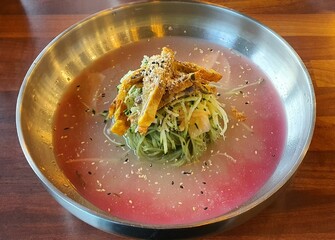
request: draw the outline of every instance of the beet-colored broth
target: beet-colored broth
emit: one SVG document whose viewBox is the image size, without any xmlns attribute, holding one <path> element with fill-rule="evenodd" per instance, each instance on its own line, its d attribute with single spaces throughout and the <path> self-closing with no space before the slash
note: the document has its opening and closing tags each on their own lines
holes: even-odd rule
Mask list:
<svg viewBox="0 0 335 240">
<path fill-rule="evenodd" d="M 88 200 L 101 209 L 120 219 L 146 224 L 187 224 L 216 217 L 236 208 L 252 197 L 263 185 L 274 171 L 280 158 L 286 138 L 286 119 L 279 96 L 265 74 L 253 63 L 231 50 L 209 42 L 191 38 L 166 37 L 154 39 L 145 40 L 116 49 L 99 59 L 85 70 L 72 84 L 60 102 L 55 116 L 54 147 L 59 165 L 79 193 Z M 104 134 L 105 121 L 101 113 L 108 109 L 110 103 L 116 95 L 116 87 L 121 77 L 129 71 L 138 68 L 144 55 L 159 54 L 162 46 L 168 46 L 176 51 L 177 60 L 194 62 L 202 66 L 215 69 L 224 75 L 219 83 L 220 101 L 224 104 L 230 120 L 225 139 L 221 139 L 209 145 L 208 149 L 196 163 L 179 167 L 139 160 L 127 146 L 120 146 L 109 141 Z M 248 118 L 243 122 L 237 121 L 233 116 L 231 109 L 234 107 Z M 235 87 L 247 86 L 248 87 L 231 92 Z M 124 138 L 115 138 L 119 142 L 125 143 Z"/>
</svg>

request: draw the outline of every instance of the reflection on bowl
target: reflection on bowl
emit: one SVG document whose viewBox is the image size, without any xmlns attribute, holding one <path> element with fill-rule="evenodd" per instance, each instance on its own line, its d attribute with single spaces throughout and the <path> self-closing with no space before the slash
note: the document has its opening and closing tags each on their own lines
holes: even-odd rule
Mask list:
<svg viewBox="0 0 335 240">
<path fill-rule="evenodd" d="M 132 4 L 101 12 L 73 26 L 53 40 L 34 61 L 23 82 L 17 102 L 17 126 L 20 143 L 30 165 L 47 189 L 59 203 L 74 215 L 93 226 L 108 232 L 134 237 L 149 239 L 160 238 L 171 239 L 193 237 L 220 230 L 225 230 L 244 222 L 270 203 L 297 170 L 308 148 L 313 132 L 315 117 L 315 99 L 311 80 L 305 67 L 296 53 L 285 41 L 272 31 L 254 20 L 228 9 L 202 3 L 180 2 L 171 1 Z M 143 39 L 159 38 L 163 39 L 167 36 L 179 36 L 185 38 L 191 37 L 196 39 L 209 41 L 226 48 L 231 49 L 244 56 L 258 66 L 267 76 L 276 90 L 283 105 L 287 123 L 286 143 L 275 171 L 255 195 L 237 208 L 219 216 L 191 224 L 161 225 L 144 224 L 121 219 L 103 211 L 82 197 L 69 181 L 57 163 L 54 151 L 54 118 L 57 107 L 63 95 L 85 68 L 107 53 Z"/>
</svg>

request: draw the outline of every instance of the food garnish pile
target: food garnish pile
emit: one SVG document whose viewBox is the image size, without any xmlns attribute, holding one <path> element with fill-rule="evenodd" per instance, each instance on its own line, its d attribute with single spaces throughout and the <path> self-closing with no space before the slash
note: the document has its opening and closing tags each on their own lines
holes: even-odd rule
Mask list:
<svg viewBox="0 0 335 240">
<path fill-rule="evenodd" d="M 140 158 L 167 163 L 180 166 L 197 160 L 206 149 L 209 143 L 224 135 L 227 128 L 228 118 L 223 106 L 217 99 L 217 89 L 213 84 L 221 79 L 222 75 L 216 71 L 203 68 L 193 63 L 179 61 L 175 59 L 175 54 L 171 49 L 163 47 L 160 55 L 144 56 L 139 69 L 127 73 L 120 81 L 117 95 L 110 106 L 108 118 L 112 120 L 111 132 L 125 137 L 127 144 L 135 153 Z"/>
</svg>

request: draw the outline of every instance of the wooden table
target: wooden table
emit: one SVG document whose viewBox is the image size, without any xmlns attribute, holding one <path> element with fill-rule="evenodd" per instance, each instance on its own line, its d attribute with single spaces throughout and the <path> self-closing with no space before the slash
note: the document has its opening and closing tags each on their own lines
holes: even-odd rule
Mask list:
<svg viewBox="0 0 335 240">
<path fill-rule="evenodd" d="M 276 31 L 288 41 L 298 53 L 308 68 L 314 83 L 317 102 L 317 115 L 315 132 L 311 146 L 302 164 L 287 191 L 269 207 L 250 221 L 228 232 L 206 238 L 213 239 L 335 239 L 335 0 L 251 0 L 227 1 L 210 1 L 235 9 L 260 21 Z M 2 0 L 0 10 L 0 162 L 0 239 L 122 239 L 98 230 L 77 219 L 61 207 L 46 191 L 27 163 L 18 142 L 15 123 L 15 107 L 18 91 L 27 70 L 40 51 L 56 36 L 68 27 L 87 16 L 105 8 L 116 6 L 128 1 L 88 0 L 65 0 L 61 1 L 29 0 Z"/>
</svg>

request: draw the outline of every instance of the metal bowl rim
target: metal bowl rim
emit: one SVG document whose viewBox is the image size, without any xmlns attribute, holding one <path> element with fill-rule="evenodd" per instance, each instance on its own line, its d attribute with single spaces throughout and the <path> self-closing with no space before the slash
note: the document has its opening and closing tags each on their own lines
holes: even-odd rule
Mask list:
<svg viewBox="0 0 335 240">
<path fill-rule="evenodd" d="M 27 72 L 21 85 L 17 99 L 16 108 L 16 125 L 19 142 L 26 158 L 30 166 L 42 182 L 46 188 L 68 203 L 80 211 L 84 211 L 100 219 L 113 223 L 135 227 L 151 229 L 181 229 L 190 228 L 212 224 L 233 218 L 248 211 L 261 203 L 265 201 L 281 189 L 297 170 L 306 154 L 309 146 L 311 142 L 315 126 L 316 116 L 316 100 L 311 78 L 306 67 L 300 57 L 286 40 L 270 28 L 264 25 L 260 22 L 251 17 L 230 8 L 216 4 L 204 1 L 195 1 L 179 0 L 169 1 L 141 0 L 102 10 L 88 16 L 72 25 L 59 34 L 40 52 L 31 65 Z M 190 224 L 162 225 L 156 225 L 142 224 L 128 221 L 104 214 L 96 212 L 76 202 L 64 194 L 49 181 L 39 169 L 30 155 L 26 145 L 21 127 L 21 106 L 26 87 L 33 72 L 46 53 L 60 40 L 68 34 L 69 34 L 81 25 L 90 21 L 94 18 L 100 17 L 104 15 L 108 15 L 126 8 L 141 6 L 147 4 L 159 4 L 161 1 L 170 4 L 187 4 L 204 5 L 204 7 L 211 7 L 219 9 L 223 13 L 228 12 L 240 17 L 257 25 L 276 38 L 287 48 L 303 70 L 309 82 L 309 94 L 310 94 L 313 112 L 311 118 L 310 132 L 298 160 L 294 166 L 276 186 L 256 200 L 247 205 L 242 206 L 237 209 L 214 218 Z"/>
</svg>

